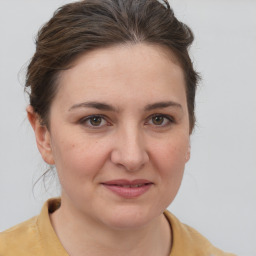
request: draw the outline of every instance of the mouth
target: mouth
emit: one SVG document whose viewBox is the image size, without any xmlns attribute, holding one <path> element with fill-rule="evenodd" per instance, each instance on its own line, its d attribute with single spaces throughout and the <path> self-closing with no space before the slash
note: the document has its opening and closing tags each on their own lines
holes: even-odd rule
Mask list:
<svg viewBox="0 0 256 256">
<path fill-rule="evenodd" d="M 130 198 L 134 198 L 139 197 L 146 193 L 150 188 L 153 184 L 153 183 L 147 180 L 137 180 L 139 179 L 131 181 L 127 180 L 113 180 L 102 183 L 101 184 L 106 188 L 117 195 L 121 197 L 129 199 Z"/>
<path fill-rule="evenodd" d="M 116 186 L 120 187 L 133 188 L 142 187 L 143 186 L 150 185 L 150 183 L 145 183 L 143 184 L 128 185 L 116 185 L 118 184 L 108 185 L 111 186 Z"/>
</svg>

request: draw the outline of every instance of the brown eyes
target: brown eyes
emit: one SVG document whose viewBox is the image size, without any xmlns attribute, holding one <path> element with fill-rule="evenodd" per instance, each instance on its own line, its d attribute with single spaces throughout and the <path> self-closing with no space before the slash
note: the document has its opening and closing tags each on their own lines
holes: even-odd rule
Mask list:
<svg viewBox="0 0 256 256">
<path fill-rule="evenodd" d="M 172 124 L 173 122 L 174 124 L 174 120 L 171 116 L 167 115 L 159 114 L 155 114 L 149 117 L 147 122 L 145 123 L 147 124 L 155 126 L 158 128 L 165 127 Z"/>
<path fill-rule="evenodd" d="M 81 124 L 89 128 L 95 129 L 99 129 L 107 126 L 111 126 L 112 125 L 111 123 L 107 121 L 106 117 L 101 115 L 93 115 L 85 117 L 81 120 L 80 121 Z M 174 121 L 172 117 L 168 115 L 159 114 L 155 114 L 153 115 L 152 115 L 146 120 L 145 125 L 149 125 L 154 126 L 158 128 L 165 127 L 172 124 Z"/>
<path fill-rule="evenodd" d="M 100 126 L 102 122 L 102 117 L 100 116 L 94 116 L 90 118 L 89 119 L 90 125 L 95 126 Z"/>
<path fill-rule="evenodd" d="M 164 117 L 162 116 L 154 116 L 152 119 L 152 123 L 156 125 L 162 125 L 164 121 Z"/>
<path fill-rule="evenodd" d="M 97 115 L 93 115 L 86 117 L 81 120 L 80 123 L 85 126 L 94 129 L 99 129 L 106 126 L 112 126 L 110 125 L 112 124 L 107 121 L 105 116 Z"/>
</svg>

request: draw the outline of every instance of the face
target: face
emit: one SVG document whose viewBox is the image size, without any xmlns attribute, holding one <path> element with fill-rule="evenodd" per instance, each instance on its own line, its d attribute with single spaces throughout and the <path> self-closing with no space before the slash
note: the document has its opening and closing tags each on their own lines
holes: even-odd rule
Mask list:
<svg viewBox="0 0 256 256">
<path fill-rule="evenodd" d="M 50 128 L 40 135 L 44 142 L 38 147 L 45 161 L 56 166 L 62 188 L 62 206 L 93 221 L 115 228 L 132 228 L 146 225 L 158 217 L 168 206 L 173 200 L 180 186 L 185 164 L 189 157 L 189 122 L 183 72 L 171 52 L 162 47 L 143 44 L 138 44 L 131 46 L 120 46 L 92 51 L 77 59 L 72 68 L 62 72 L 59 83 L 59 90 L 51 106 L 50 115 Z"/>
</svg>

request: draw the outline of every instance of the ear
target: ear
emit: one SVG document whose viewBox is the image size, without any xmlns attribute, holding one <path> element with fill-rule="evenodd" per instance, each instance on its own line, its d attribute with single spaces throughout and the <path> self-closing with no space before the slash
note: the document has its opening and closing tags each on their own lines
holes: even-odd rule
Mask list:
<svg viewBox="0 0 256 256">
<path fill-rule="evenodd" d="M 54 161 L 52 152 L 51 141 L 50 133 L 47 127 L 46 126 L 41 124 L 39 116 L 34 111 L 33 107 L 30 104 L 26 109 L 28 119 L 34 131 L 36 139 L 37 146 L 40 153 L 44 161 L 50 165 L 54 165 Z"/>
</svg>

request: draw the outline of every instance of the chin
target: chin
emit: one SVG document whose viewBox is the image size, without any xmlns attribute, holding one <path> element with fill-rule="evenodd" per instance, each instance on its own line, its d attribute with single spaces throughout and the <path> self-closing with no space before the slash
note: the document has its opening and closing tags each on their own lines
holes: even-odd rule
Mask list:
<svg viewBox="0 0 256 256">
<path fill-rule="evenodd" d="M 138 207 L 122 207 L 122 209 L 116 210 L 109 213 L 109 215 L 105 215 L 104 222 L 110 227 L 115 228 L 113 229 L 125 230 L 142 228 L 146 226 L 156 218 L 162 214 L 160 213 L 154 214 L 147 209 L 138 209 Z"/>
</svg>

